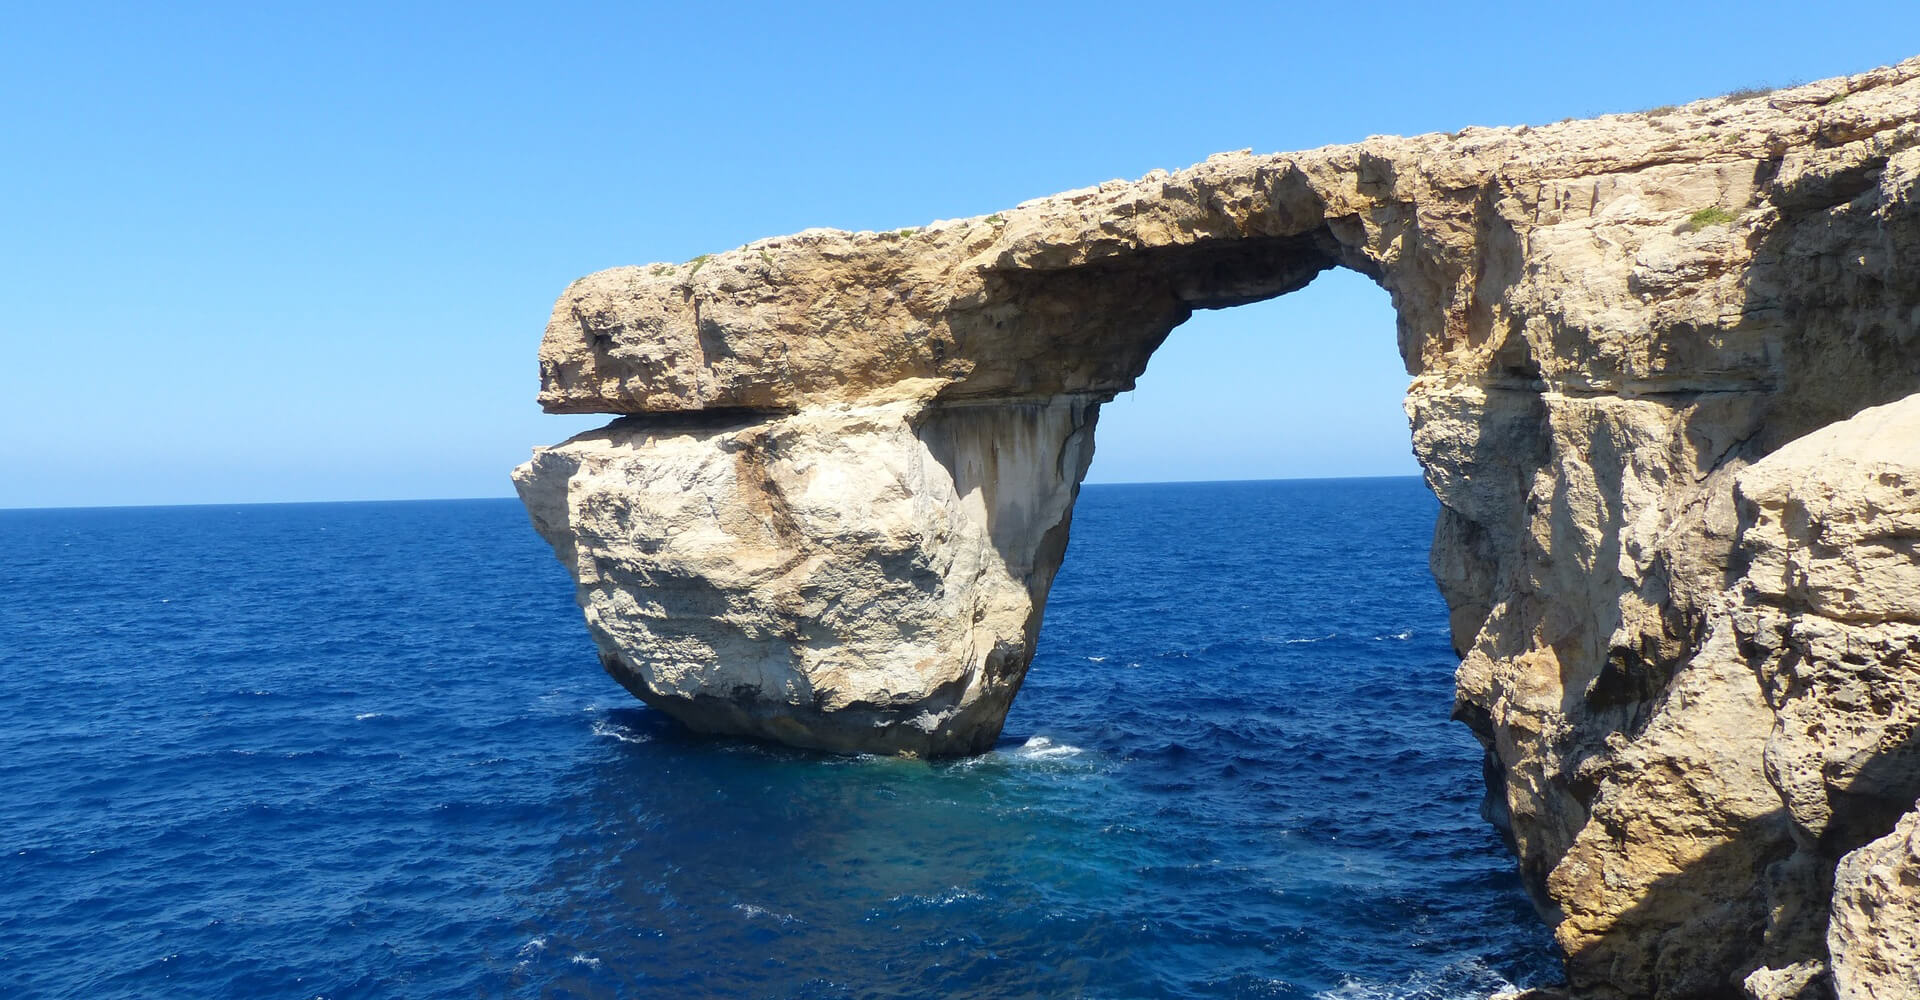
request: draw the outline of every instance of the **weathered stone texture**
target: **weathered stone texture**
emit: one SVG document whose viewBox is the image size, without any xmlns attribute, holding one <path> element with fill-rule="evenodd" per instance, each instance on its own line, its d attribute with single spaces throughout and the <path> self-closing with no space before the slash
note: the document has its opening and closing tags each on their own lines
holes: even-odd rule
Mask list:
<svg viewBox="0 0 1920 1000">
<path fill-rule="evenodd" d="M 726 412 L 657 421 L 624 420 L 540 452 L 515 478 L 536 525 L 575 576 L 581 604 L 607 670 L 634 694 L 700 729 L 751 735 L 805 747 L 930 755 L 976 753 L 990 749 L 1031 657 L 1047 592 L 1064 548 L 1073 499 L 1092 454 L 1093 404 L 1065 398 L 1008 405 L 898 403 L 824 407 L 770 420 Z"/>
<path fill-rule="evenodd" d="M 1844 856 L 1838 867 L 1828 940 L 1839 1000 L 1909 1000 L 1920 993 L 1920 806 L 1915 806 L 1890 833 Z"/>
<path fill-rule="evenodd" d="M 538 455 L 515 476 L 538 526 L 574 574 L 603 662 L 637 694 L 697 726 L 837 749 L 967 752 L 990 744 L 1029 660 L 1100 403 L 1133 384 L 1154 348 L 1190 313 L 1285 294 L 1335 265 L 1368 274 L 1393 297 L 1414 451 L 1442 505 L 1431 560 L 1462 656 L 1455 710 L 1487 746 L 1488 806 L 1565 950 L 1575 990 L 1599 997 L 1815 996 L 1829 990 L 1826 903 L 1838 857 L 1891 829 L 1913 771 L 1916 557 L 1909 475 L 1858 458 L 1910 433 L 1867 421 L 1788 444 L 1920 387 L 1920 59 L 1857 76 L 1643 114 L 1357 143 L 1281 155 L 1222 154 L 1191 168 L 1039 199 L 999 214 L 892 233 L 801 232 L 685 263 L 619 268 L 582 278 L 560 297 L 540 350 L 541 402 L 548 410 L 635 415 Z"/>
</svg>

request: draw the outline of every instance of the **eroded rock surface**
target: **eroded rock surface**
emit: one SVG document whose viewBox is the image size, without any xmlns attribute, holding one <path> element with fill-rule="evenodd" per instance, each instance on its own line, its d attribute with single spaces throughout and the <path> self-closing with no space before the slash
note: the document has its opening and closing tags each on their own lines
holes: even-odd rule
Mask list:
<svg viewBox="0 0 1920 1000">
<path fill-rule="evenodd" d="M 1831 928 L 1827 931 L 1839 1000 L 1906 1000 L 1920 993 L 1920 807 L 1906 814 L 1892 832 L 1848 854 L 1837 868 Z"/>
<path fill-rule="evenodd" d="M 1808 470 L 1880 433 L 1854 425 L 1826 444 L 1784 445 L 1920 388 L 1920 60 L 1849 78 L 1637 115 L 1366 142 L 1282 155 L 1223 154 L 1191 168 L 1039 199 L 999 214 L 890 233 L 801 232 L 681 264 L 617 268 L 580 279 L 559 298 L 539 354 L 545 408 L 633 415 L 536 456 L 514 475 L 537 525 L 572 571 L 604 664 L 634 692 L 696 726 L 833 749 L 967 752 L 990 744 L 1029 660 L 1101 402 L 1132 386 L 1153 350 L 1190 312 L 1275 297 L 1338 265 L 1369 275 L 1393 296 L 1414 450 L 1441 505 L 1431 560 L 1462 656 L 1456 712 L 1487 746 L 1488 817 L 1503 829 L 1584 997 L 1822 996 L 1834 988 L 1826 932 L 1836 859 L 1888 831 L 1911 758 L 1914 551 L 1897 486 L 1857 463 L 1812 493 Z"/>
<path fill-rule="evenodd" d="M 1094 403 L 1063 397 L 1012 405 L 900 403 L 822 407 L 775 419 L 726 411 L 650 421 L 623 420 L 541 452 L 516 474 L 528 511 L 579 584 L 579 599 L 607 670 L 634 694 L 700 730 L 750 735 L 816 749 L 931 755 L 975 753 L 990 749 L 1031 657 L 1048 589 L 1064 549 L 1074 496 L 1091 458 Z"/>
<path fill-rule="evenodd" d="M 1856 955 L 1850 964 L 1835 944 L 1831 972 L 1842 996 L 1920 997 L 1920 968 L 1913 964 L 1914 949 L 1869 941 L 1859 928 L 1920 942 L 1920 883 L 1878 875 L 1894 846 L 1880 845 L 1878 860 L 1841 865 L 1843 887 L 1833 887 L 1836 862 L 1889 831 L 1920 795 L 1920 394 L 1820 429 L 1768 455 L 1738 475 L 1735 492 L 1741 523 L 1734 566 L 1740 574 L 1710 618 L 1735 634 L 1773 715 L 1763 754 L 1764 773 L 1779 795 L 1792 853 L 1771 865 L 1767 877 L 1775 904 L 1767 915 L 1765 964 L 1749 981 L 1751 994 L 1764 998 L 1824 995 L 1762 986 L 1781 969 L 1820 970 L 1821 936 Z M 1908 992 L 1890 992 L 1890 974 L 1858 972 L 1869 967 L 1904 967 Z M 1833 927 L 1826 926 L 1831 892 Z"/>
</svg>

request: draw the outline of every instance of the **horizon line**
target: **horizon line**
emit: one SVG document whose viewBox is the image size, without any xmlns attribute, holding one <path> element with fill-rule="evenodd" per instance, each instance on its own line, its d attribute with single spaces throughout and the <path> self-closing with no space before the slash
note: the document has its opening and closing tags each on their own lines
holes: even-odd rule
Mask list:
<svg viewBox="0 0 1920 1000">
<path fill-rule="evenodd" d="M 426 503 L 472 502 L 519 499 L 514 494 L 485 496 L 354 498 L 350 499 L 294 500 L 203 501 L 171 503 L 83 504 L 28 506 L 0 505 L 0 513 L 97 510 L 128 510 L 332 505 L 345 504 Z M 1143 486 L 1208 485 L 1234 483 L 1295 482 L 1401 479 L 1422 479 L 1421 474 L 1381 474 L 1346 476 L 1291 476 L 1224 479 L 1093 481 L 1083 482 L 1080 486 Z"/>
</svg>

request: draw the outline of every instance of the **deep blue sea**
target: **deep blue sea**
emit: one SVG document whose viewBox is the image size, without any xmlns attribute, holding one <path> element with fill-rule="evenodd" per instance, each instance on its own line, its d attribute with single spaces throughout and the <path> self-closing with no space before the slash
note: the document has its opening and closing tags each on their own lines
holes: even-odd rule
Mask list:
<svg viewBox="0 0 1920 1000">
<path fill-rule="evenodd" d="M 1027 684 L 994 753 L 956 762 L 830 757 L 692 736 L 630 698 L 600 671 L 565 574 L 512 500 L 0 512 L 0 995 L 8 997 L 1096 997 L 1463 998 L 1559 978 L 1549 944 L 1494 833 L 1478 817 L 1480 750 L 1464 727 L 1447 721 L 1454 661 L 1426 557 L 1436 504 L 1416 479 L 1086 487 Z"/>
</svg>

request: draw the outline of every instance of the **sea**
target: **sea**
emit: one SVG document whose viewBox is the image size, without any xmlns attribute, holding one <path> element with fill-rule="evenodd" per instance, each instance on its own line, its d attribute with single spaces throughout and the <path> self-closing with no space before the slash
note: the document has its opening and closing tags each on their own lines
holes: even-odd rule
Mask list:
<svg viewBox="0 0 1920 1000">
<path fill-rule="evenodd" d="M 564 572 L 513 500 L 0 511 L 0 995 L 10 998 L 231 997 L 1038 997 L 1452 1000 L 1561 979 L 1550 943 L 1495 832 L 1480 819 L 1481 749 L 1449 714 L 1454 656 L 1426 558 L 1437 505 L 1416 478 L 1085 486 L 1031 671 L 995 750 L 963 761 L 832 756 L 694 735 L 632 699 L 600 670 Z"/>
</svg>

